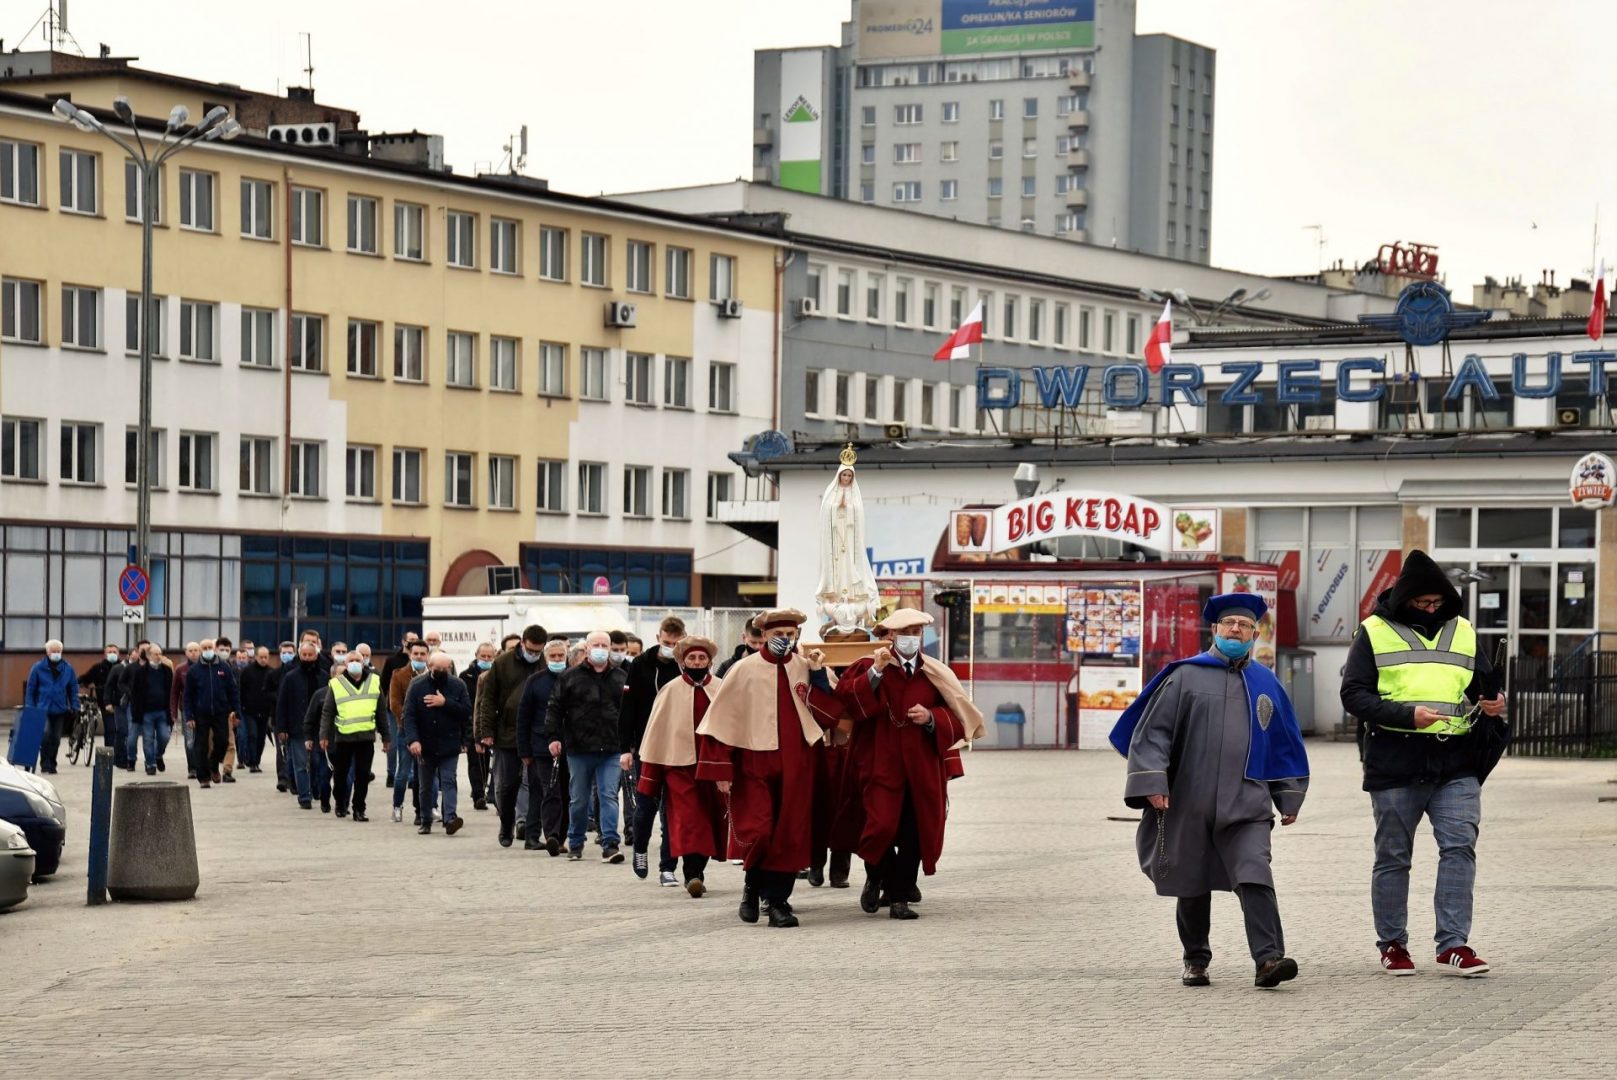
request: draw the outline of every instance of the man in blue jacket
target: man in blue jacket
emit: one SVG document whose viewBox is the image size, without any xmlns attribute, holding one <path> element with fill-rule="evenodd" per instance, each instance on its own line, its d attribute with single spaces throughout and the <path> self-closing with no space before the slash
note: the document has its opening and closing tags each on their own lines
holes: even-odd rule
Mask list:
<svg viewBox="0 0 1617 1080">
<path fill-rule="evenodd" d="M 63 660 L 63 643 L 54 639 L 46 643 L 46 656 L 34 664 L 27 679 L 24 705 L 45 710 L 47 721 L 39 758 L 41 773 L 56 774 L 59 744 L 65 729 L 69 730 L 80 707 L 78 679 L 72 667 Z"/>
<path fill-rule="evenodd" d="M 440 649 L 429 656 L 427 675 L 410 682 L 404 700 L 400 739 L 417 762 L 420 818 L 419 834 L 430 835 L 433 811 L 438 793 L 442 792 L 445 833 L 452 836 L 464 825 L 457 813 L 457 782 L 460 754 L 472 743 L 472 704 L 464 683 L 455 675 L 450 657 Z"/>
<path fill-rule="evenodd" d="M 233 666 L 218 656 L 214 639 L 200 641 L 201 650 L 199 661 L 188 671 L 185 688 L 185 712 L 187 725 L 195 734 L 193 761 L 200 789 L 221 781 L 221 769 L 229 744 L 230 718 L 241 710 L 237 680 Z"/>
</svg>

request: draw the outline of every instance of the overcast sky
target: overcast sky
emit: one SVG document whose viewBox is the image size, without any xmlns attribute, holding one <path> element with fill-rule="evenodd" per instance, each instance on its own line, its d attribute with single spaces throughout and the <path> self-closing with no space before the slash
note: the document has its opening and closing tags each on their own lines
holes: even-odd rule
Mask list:
<svg viewBox="0 0 1617 1080">
<path fill-rule="evenodd" d="M 1608 4 L 1485 0 L 1428 4 L 1397 0 L 1139 0 L 1138 30 L 1180 35 L 1218 50 L 1212 253 L 1216 265 L 1274 274 L 1311 271 L 1322 261 L 1313 225 L 1323 226 L 1325 261 L 1363 262 L 1393 239 L 1438 244 L 1447 282 L 1464 301 L 1483 274 L 1538 279 L 1541 268 L 1556 268 L 1559 281 L 1588 273 L 1597 204 L 1617 239 L 1617 143 L 1605 129 L 1613 106 L 1610 41 L 1617 39 L 1617 7 Z M 754 48 L 836 43 L 848 0 L 611 0 L 589 3 L 499 0 L 279 0 L 271 4 L 222 4 L 215 0 L 70 0 L 70 28 L 87 54 L 103 42 L 146 67 L 268 90 L 303 82 L 303 32 L 312 32 L 317 98 L 360 111 L 367 129 L 440 132 L 457 171 L 499 159 L 508 134 L 529 125 L 529 175 L 548 177 L 556 188 L 585 194 L 722 181 L 750 173 L 752 52 Z M 0 35 L 11 48 L 46 5 L 46 0 L 0 0 Z"/>
</svg>

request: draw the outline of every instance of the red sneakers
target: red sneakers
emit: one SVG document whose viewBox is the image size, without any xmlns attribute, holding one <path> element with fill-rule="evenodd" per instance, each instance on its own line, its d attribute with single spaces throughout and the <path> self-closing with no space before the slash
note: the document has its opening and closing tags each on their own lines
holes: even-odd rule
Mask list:
<svg viewBox="0 0 1617 1080">
<path fill-rule="evenodd" d="M 1469 947 L 1462 946 L 1446 950 L 1437 956 L 1436 961 L 1443 973 L 1463 977 L 1475 977 L 1487 974 L 1490 969 L 1487 963 L 1483 960 Z"/>
<path fill-rule="evenodd" d="M 1381 951 L 1381 964 L 1386 973 L 1396 976 L 1411 976 L 1417 974 L 1414 962 L 1407 950 L 1402 944 L 1393 943 Z"/>
</svg>

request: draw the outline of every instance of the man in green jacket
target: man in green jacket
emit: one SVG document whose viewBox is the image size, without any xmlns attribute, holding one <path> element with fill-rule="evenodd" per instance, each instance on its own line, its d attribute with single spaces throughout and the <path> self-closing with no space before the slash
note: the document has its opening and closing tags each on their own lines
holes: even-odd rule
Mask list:
<svg viewBox="0 0 1617 1080">
<path fill-rule="evenodd" d="M 548 635 L 543 626 L 531 625 L 525 628 L 516 646 L 499 655 L 480 680 L 475 706 L 475 734 L 480 744 L 493 750 L 496 779 L 496 799 L 500 822 L 498 838 L 502 847 L 510 847 L 513 841 L 517 795 L 524 773 L 518 741 L 518 715 L 523 689 L 530 675 L 544 669 L 544 648 Z"/>
</svg>

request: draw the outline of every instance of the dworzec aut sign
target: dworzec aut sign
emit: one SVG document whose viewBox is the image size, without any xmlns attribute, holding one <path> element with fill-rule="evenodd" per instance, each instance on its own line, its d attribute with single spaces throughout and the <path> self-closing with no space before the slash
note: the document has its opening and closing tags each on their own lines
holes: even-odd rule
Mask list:
<svg viewBox="0 0 1617 1080">
<path fill-rule="evenodd" d="M 1035 496 L 989 510 L 966 510 L 954 512 L 949 539 L 950 553 L 1001 552 L 1051 539 L 1073 536 L 1090 536 L 1112 539 L 1160 551 L 1169 552 L 1171 511 L 1160 504 L 1121 494 L 1099 491 L 1065 491 Z"/>
</svg>

